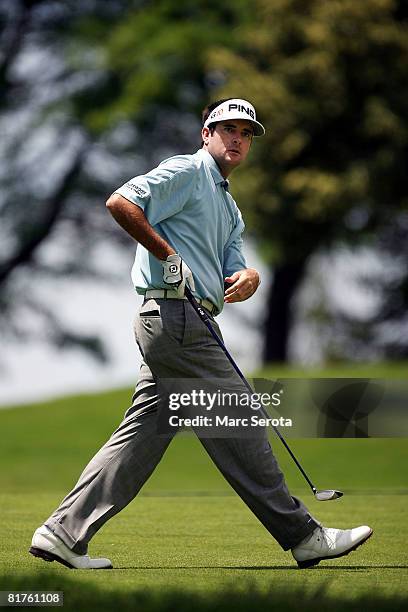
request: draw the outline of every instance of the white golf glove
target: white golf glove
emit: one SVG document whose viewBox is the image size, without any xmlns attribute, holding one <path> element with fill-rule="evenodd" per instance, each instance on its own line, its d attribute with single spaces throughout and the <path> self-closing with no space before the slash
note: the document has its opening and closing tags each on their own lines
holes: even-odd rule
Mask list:
<svg viewBox="0 0 408 612">
<path fill-rule="evenodd" d="M 160 262 L 163 267 L 163 279 L 165 283 L 169 285 L 182 297 L 184 296 L 184 289 L 187 282 L 191 290 L 195 291 L 195 285 L 193 276 L 191 270 L 178 254 L 168 255 L 167 260 L 161 260 Z"/>
</svg>

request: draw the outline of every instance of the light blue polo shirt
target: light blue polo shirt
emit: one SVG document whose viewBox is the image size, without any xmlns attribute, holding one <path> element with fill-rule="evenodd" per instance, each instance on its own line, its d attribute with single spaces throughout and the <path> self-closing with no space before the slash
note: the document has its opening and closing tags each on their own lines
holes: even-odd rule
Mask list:
<svg viewBox="0 0 408 612">
<path fill-rule="evenodd" d="M 242 233 L 245 226 L 240 212 L 234 200 L 225 187 L 228 183 L 224 180 L 213 157 L 203 149 L 199 149 L 195 154 L 175 156 L 165 160 L 156 168 L 146 174 L 132 178 L 115 192 L 142 208 L 150 224 L 176 251 L 191 269 L 195 282 L 195 296 L 213 302 L 220 313 L 224 304 L 224 277 L 247 267 L 242 252 Z M 142 245 L 138 244 L 132 272 L 132 280 L 138 293 L 143 295 L 147 289 L 169 289 L 163 280 L 163 269 L 159 261 Z"/>
</svg>

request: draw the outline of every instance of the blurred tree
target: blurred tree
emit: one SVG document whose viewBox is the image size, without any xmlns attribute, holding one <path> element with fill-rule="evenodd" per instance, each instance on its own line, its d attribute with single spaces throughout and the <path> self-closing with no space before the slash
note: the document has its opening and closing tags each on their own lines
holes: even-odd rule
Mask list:
<svg viewBox="0 0 408 612">
<path fill-rule="evenodd" d="M 47 305 L 39 287 L 43 278 L 50 278 L 56 283 L 63 276 L 95 273 L 89 258 L 90 246 L 79 210 L 89 193 L 99 191 L 93 181 L 87 179 L 83 168 L 93 151 L 92 138 L 71 110 L 72 101 L 84 89 L 93 89 L 96 95 L 100 85 L 99 75 L 88 72 L 86 58 L 80 70 L 74 70 L 68 52 L 73 43 L 70 29 L 95 6 L 95 2 L 82 3 L 78 1 L 64 3 L 48 0 L 3 1 L 0 6 L 1 33 L 0 38 L 0 109 L 2 114 L 0 120 L 0 212 L 1 216 L 0 235 L 0 322 L 3 339 L 12 336 L 22 339 L 35 336 L 60 346 L 80 346 L 102 361 L 107 358 L 100 338 L 66 328 L 57 315 Z M 125 0 L 106 1 L 100 11 L 100 19 L 107 27 L 111 20 L 119 17 Z M 44 247 L 54 240 L 55 248 L 51 257 L 44 253 Z M 99 216 L 92 205 L 88 210 L 88 220 L 92 222 Z M 34 324 L 30 326 L 28 312 Z"/>
<path fill-rule="evenodd" d="M 257 143 L 252 154 L 252 162 L 232 180 L 251 233 L 256 236 L 260 251 L 271 266 L 274 278 L 269 295 L 266 327 L 265 359 L 269 361 L 286 361 L 291 318 L 291 300 L 304 275 L 308 260 L 318 249 L 338 241 L 355 243 L 369 242 L 374 246 L 392 234 L 393 248 L 403 254 L 406 232 L 397 229 L 406 215 L 408 204 L 406 176 L 408 146 L 408 59 L 407 4 L 396 0 L 367 0 L 363 3 L 350 0 L 256 0 L 255 23 L 244 25 L 240 31 L 240 48 L 238 52 L 221 47 L 212 51 L 209 57 L 210 65 L 224 73 L 225 83 L 218 94 L 228 96 L 242 91 L 253 101 L 267 129 L 267 135 Z M 407 284 L 407 255 L 405 246 L 405 269 L 398 291 L 399 315 L 408 308 Z M 378 318 L 396 315 L 395 307 L 385 308 Z M 406 337 L 405 354 L 408 350 Z"/>
</svg>

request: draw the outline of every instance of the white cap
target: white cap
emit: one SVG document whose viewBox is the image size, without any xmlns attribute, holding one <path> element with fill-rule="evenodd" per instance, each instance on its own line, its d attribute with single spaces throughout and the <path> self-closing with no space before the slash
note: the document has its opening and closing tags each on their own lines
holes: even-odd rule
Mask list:
<svg viewBox="0 0 408 612">
<path fill-rule="evenodd" d="M 254 136 L 261 136 L 265 134 L 264 126 L 256 120 L 256 111 L 252 104 L 245 100 L 241 99 L 229 99 L 218 106 L 212 111 L 206 120 L 203 127 L 208 127 L 211 123 L 233 119 L 241 119 L 249 121 L 252 123 L 254 131 Z"/>
</svg>

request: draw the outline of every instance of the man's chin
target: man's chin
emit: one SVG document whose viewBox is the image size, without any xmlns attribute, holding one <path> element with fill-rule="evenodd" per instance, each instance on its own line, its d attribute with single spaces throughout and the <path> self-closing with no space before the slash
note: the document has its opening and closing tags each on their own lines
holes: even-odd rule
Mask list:
<svg viewBox="0 0 408 612">
<path fill-rule="evenodd" d="M 242 155 L 233 153 L 231 154 L 228 152 L 225 157 L 225 160 L 228 165 L 232 166 L 236 166 L 240 164 L 243 160 Z"/>
</svg>

